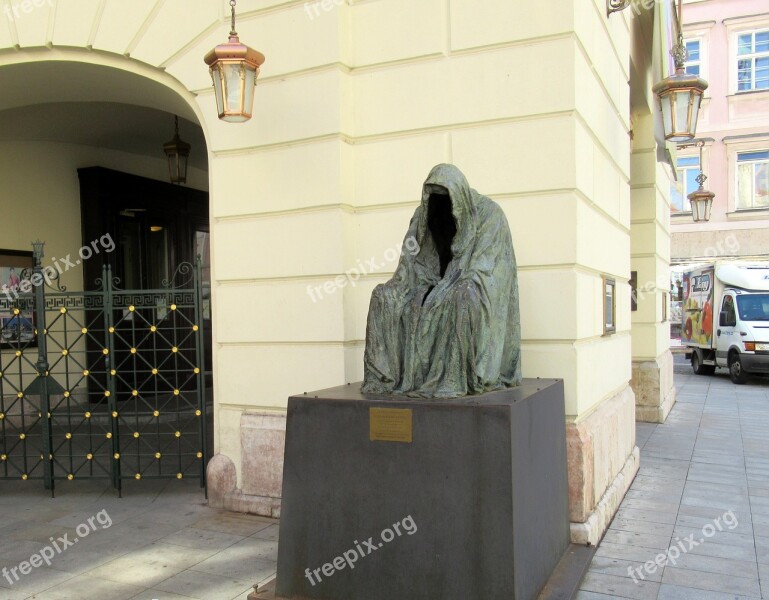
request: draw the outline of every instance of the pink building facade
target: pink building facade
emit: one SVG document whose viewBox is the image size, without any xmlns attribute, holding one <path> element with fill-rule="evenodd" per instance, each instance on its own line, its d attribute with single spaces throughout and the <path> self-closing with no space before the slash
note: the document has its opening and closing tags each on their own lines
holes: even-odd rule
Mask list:
<svg viewBox="0 0 769 600">
<path fill-rule="evenodd" d="M 695 178 L 700 169 L 698 147 L 679 147 L 677 161 L 678 180 L 671 191 L 672 263 L 681 263 L 695 260 L 743 256 L 769 256 L 769 3 L 765 0 L 683 0 L 684 36 L 689 54 L 687 70 L 700 75 L 709 82 L 699 120 L 697 139 L 703 140 L 702 163 L 707 180 L 704 186 L 716 194 L 710 222 L 694 224 L 686 195 L 698 187 Z"/>
</svg>

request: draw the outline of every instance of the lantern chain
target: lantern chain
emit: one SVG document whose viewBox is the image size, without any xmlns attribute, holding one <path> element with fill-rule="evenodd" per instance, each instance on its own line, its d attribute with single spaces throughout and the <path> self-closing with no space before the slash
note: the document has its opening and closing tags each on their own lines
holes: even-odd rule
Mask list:
<svg viewBox="0 0 769 600">
<path fill-rule="evenodd" d="M 231 9 L 231 29 L 230 36 L 237 36 L 236 27 L 236 16 L 235 14 L 236 0 L 230 0 L 229 5 L 230 3 Z"/>
<path fill-rule="evenodd" d="M 670 53 L 674 60 L 676 70 L 685 68 L 685 63 L 688 59 L 689 55 L 688 51 L 685 47 L 681 21 L 682 13 L 682 0 L 679 0 L 678 5 L 678 9 L 676 13 L 677 34 L 677 44 L 671 48 Z"/>
<path fill-rule="evenodd" d="M 704 174 L 703 159 L 703 153 L 704 141 L 698 140 L 696 144 L 699 148 L 699 153 L 700 173 L 695 179 L 699 185 L 700 190 L 704 189 L 704 184 L 708 177 Z"/>
</svg>

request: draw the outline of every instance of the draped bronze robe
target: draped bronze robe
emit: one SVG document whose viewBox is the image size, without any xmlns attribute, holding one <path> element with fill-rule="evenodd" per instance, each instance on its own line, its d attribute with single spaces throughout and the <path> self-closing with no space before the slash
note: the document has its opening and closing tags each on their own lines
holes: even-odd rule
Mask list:
<svg viewBox="0 0 769 600">
<path fill-rule="evenodd" d="M 459 169 L 452 165 L 442 164 L 433 168 L 424 185 L 421 204 L 412 217 L 399 264 L 391 280 L 376 287 L 371 298 L 367 324 L 363 392 L 399 394 L 421 397 L 454 397 L 481 393 L 518 385 L 521 379 L 520 356 L 520 322 L 516 263 L 508 223 L 502 210 L 496 203 L 472 189 Z M 448 201 L 456 232 L 450 240 L 450 256 L 446 256 L 447 247 L 440 253 L 443 236 L 431 220 L 437 203 Z M 419 250 L 413 254 L 413 238 L 418 242 Z M 435 191 L 443 190 L 444 196 L 436 196 Z"/>
</svg>

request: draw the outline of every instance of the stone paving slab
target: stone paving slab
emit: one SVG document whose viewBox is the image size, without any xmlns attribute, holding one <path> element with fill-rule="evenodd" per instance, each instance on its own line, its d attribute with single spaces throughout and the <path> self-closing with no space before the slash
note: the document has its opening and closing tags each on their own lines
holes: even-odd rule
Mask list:
<svg viewBox="0 0 769 600">
<path fill-rule="evenodd" d="M 18 581 L 0 576 L 0 600 L 207 600 L 245 600 L 254 586 L 274 577 L 276 571 L 278 524 L 276 520 L 208 508 L 203 492 L 195 481 L 146 481 L 125 483 L 123 498 L 119 498 L 104 482 L 80 481 L 70 486 L 62 485 L 54 499 L 36 482 L 0 482 L 0 568 L 12 569 L 61 536 L 79 540 L 51 558 L 51 566 L 44 564 L 25 575 L 17 571 Z M 100 513 L 105 527 L 94 519 L 94 528 L 81 538 L 86 523 Z"/>
<path fill-rule="evenodd" d="M 637 423 L 636 441 L 642 453 L 639 472 L 593 559 L 576 600 L 638 599 L 669 600 L 752 600 L 769 599 L 769 378 L 753 378 L 747 386 L 736 386 L 720 371 L 714 376 L 694 376 L 676 367 L 677 401 L 664 424 Z"/>
</svg>

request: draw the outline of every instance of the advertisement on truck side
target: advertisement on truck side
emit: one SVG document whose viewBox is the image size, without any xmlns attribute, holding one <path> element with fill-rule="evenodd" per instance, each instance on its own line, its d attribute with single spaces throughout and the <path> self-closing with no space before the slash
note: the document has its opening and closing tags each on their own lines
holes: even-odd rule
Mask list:
<svg viewBox="0 0 769 600">
<path fill-rule="evenodd" d="M 713 266 L 693 271 L 684 274 L 683 281 L 682 324 L 681 343 L 712 347 L 715 275 Z"/>
</svg>

